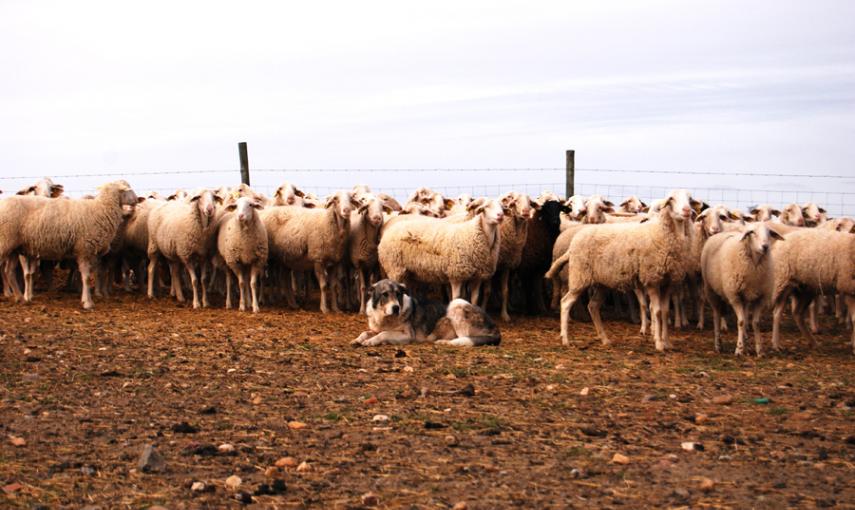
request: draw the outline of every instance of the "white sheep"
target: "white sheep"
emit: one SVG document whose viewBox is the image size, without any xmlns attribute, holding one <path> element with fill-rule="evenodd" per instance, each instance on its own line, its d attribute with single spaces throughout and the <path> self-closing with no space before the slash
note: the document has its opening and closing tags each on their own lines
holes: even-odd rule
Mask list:
<svg viewBox="0 0 855 510">
<path fill-rule="evenodd" d="M 604 288 L 635 292 L 643 308 L 646 304 L 646 297 L 650 300 L 655 348 L 661 351 L 669 347 L 668 310 L 672 282 L 681 281 L 685 275 L 685 258 L 688 247 L 688 241 L 683 223 L 691 218 L 692 210 L 698 205 L 685 190 L 677 190 L 659 204 L 657 213 L 644 223 L 624 223 L 592 225 L 579 232 L 572 241 L 565 255 L 551 267 L 546 277 L 552 277 L 564 262 L 568 264 L 568 290 L 561 299 L 561 337 L 564 344 L 569 345 L 569 331 L 570 311 L 573 305 L 586 290 L 592 289 L 588 309 L 598 334 L 604 345 L 609 345 L 610 341 L 603 327 L 599 311 L 604 298 Z"/>
<path fill-rule="evenodd" d="M 32 299 L 33 273 L 39 259 L 58 260 L 76 258 L 83 285 L 81 300 L 84 309 L 91 309 L 94 305 L 91 294 L 95 270 L 100 257 L 107 252 L 123 219 L 125 206 L 134 206 L 138 199 L 126 181 L 117 181 L 100 186 L 97 198 L 58 200 L 35 196 L 18 196 L 9 198 L 0 202 L 0 260 L 5 260 L 13 251 L 17 250 L 32 261 L 25 270 L 25 287 L 24 298 L 28 301 Z M 7 278 L 14 276 L 7 273 Z"/>
<path fill-rule="evenodd" d="M 392 212 L 379 198 L 369 193 L 364 193 L 359 201 L 360 205 L 355 211 L 351 212 L 348 236 L 348 247 L 349 261 L 354 271 L 356 271 L 359 300 L 359 314 L 365 313 L 366 299 L 366 294 L 370 281 L 370 275 L 374 273 L 378 267 L 378 256 L 377 251 L 380 240 L 380 234 L 384 224 L 384 211 Z"/>
<path fill-rule="evenodd" d="M 780 217 L 781 211 L 768 204 L 762 204 L 749 209 L 749 212 L 753 219 L 753 221 L 760 222 L 770 221 L 777 217 Z"/>
<path fill-rule="evenodd" d="M 534 211 L 530 197 L 524 193 L 510 192 L 499 197 L 499 201 L 502 206 L 505 217 L 500 226 L 500 246 L 496 270 L 498 275 L 501 294 L 501 304 L 500 319 L 506 322 L 510 321 L 508 310 L 510 298 L 510 273 L 520 265 L 528 233 L 529 222 Z M 492 279 L 487 279 L 483 301 L 486 309 L 492 287 Z"/>
<path fill-rule="evenodd" d="M 813 347 L 816 343 L 814 335 L 804 324 L 804 313 L 810 304 L 817 295 L 828 295 L 835 292 L 844 298 L 850 320 L 855 317 L 855 252 L 855 235 L 839 231 L 816 228 L 807 228 L 793 231 L 783 236 L 786 242 L 776 245 L 773 254 L 775 277 L 775 285 L 773 297 L 773 325 L 772 344 L 777 351 L 780 347 L 780 322 L 785 304 L 791 294 L 796 297 L 796 307 L 792 314 L 802 335 L 809 340 Z M 855 330 L 853 330 L 852 347 L 855 353 Z"/>
<path fill-rule="evenodd" d="M 495 273 L 500 244 L 500 233 L 499 226 L 504 216 L 501 205 L 497 201 L 489 199 L 478 199 L 469 204 L 471 219 L 460 221 L 422 217 L 396 223 L 385 229 L 378 248 L 379 261 L 388 278 L 400 282 L 447 283 L 451 285 L 452 300 L 462 296 L 465 283 L 470 283 L 471 302 L 477 302 L 481 283 Z"/>
<path fill-rule="evenodd" d="M 827 213 L 825 209 L 816 205 L 814 202 L 807 202 L 802 207 L 802 213 L 807 226 L 815 227 L 827 222 Z"/>
<path fill-rule="evenodd" d="M 647 204 L 640 199 L 636 196 L 632 195 L 623 201 L 619 206 L 618 212 L 633 214 L 637 214 L 647 212 L 648 208 Z"/>
<path fill-rule="evenodd" d="M 328 301 L 334 311 L 339 312 L 337 299 L 335 295 L 328 299 L 330 271 L 344 260 L 351 213 L 354 207 L 360 206 L 351 192 L 340 191 L 328 197 L 323 208 L 310 208 L 290 206 L 271 207 L 260 212 L 267 230 L 270 258 L 279 262 L 292 271 L 304 271 L 313 269 L 318 280 L 321 293 L 320 308 L 323 313 L 329 313 Z M 289 293 L 289 305 L 294 298 Z"/>
<path fill-rule="evenodd" d="M 34 184 L 17 192 L 18 195 L 27 195 L 40 196 L 48 198 L 57 198 L 63 194 L 65 188 L 60 184 L 55 184 L 50 178 L 46 177 L 39 180 Z"/>
<path fill-rule="evenodd" d="M 802 227 L 806 226 L 805 219 L 802 209 L 798 204 L 792 203 L 784 207 L 781 212 L 778 219 L 782 224 L 792 226 Z"/>
<path fill-rule="evenodd" d="M 184 303 L 179 264 L 183 265 L 189 275 L 193 296 L 193 309 L 200 308 L 199 292 L 199 278 L 196 270 L 197 266 L 204 264 L 210 249 L 211 239 L 215 230 L 214 220 L 217 199 L 211 190 L 199 190 L 186 198 L 171 200 L 149 212 L 148 225 L 149 240 L 147 250 L 149 260 L 148 273 L 148 298 L 154 298 L 155 273 L 159 254 L 169 262 L 173 290 L 178 301 Z M 203 284 L 201 290 L 202 297 L 201 306 L 208 307 L 207 292 Z"/>
<path fill-rule="evenodd" d="M 258 278 L 262 274 L 268 258 L 268 237 L 264 224 L 256 211 L 263 206 L 253 197 L 242 197 L 224 207 L 227 213 L 220 221 L 217 239 L 217 250 L 227 266 L 237 279 L 240 297 L 239 310 L 244 311 L 251 295 L 251 305 L 253 313 L 259 312 L 258 297 Z M 226 273 L 226 308 L 231 308 L 231 276 Z"/>
<path fill-rule="evenodd" d="M 273 205 L 277 206 L 290 205 L 302 206 L 304 202 L 305 193 L 291 183 L 286 181 L 278 187 L 273 196 Z"/>
<path fill-rule="evenodd" d="M 744 352 L 744 341 L 747 334 L 747 321 L 750 321 L 754 331 L 756 355 L 762 356 L 762 341 L 759 326 L 761 312 L 770 303 L 774 287 L 773 267 L 771 248 L 775 241 L 784 238 L 763 223 L 754 223 L 741 231 L 720 233 L 712 236 L 705 242 L 701 257 L 701 268 L 704 284 L 704 293 L 712 308 L 713 312 L 714 346 L 717 352 L 721 352 L 720 335 L 720 321 L 724 303 L 728 303 L 733 309 L 737 319 L 738 336 L 735 354 L 741 356 Z"/>
</svg>

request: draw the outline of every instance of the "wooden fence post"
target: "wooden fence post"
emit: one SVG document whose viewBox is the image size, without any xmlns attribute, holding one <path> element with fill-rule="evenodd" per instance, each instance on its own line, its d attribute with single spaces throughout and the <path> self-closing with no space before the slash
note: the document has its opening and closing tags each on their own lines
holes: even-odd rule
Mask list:
<svg viewBox="0 0 855 510">
<path fill-rule="evenodd" d="M 575 176 L 575 150 L 567 150 L 566 153 L 565 187 L 565 199 L 575 195 L 575 184 L 574 180 Z"/>
<path fill-rule="evenodd" d="M 249 169 L 247 147 L 247 142 L 239 142 L 239 151 L 240 165 L 241 181 L 243 184 L 250 185 Z"/>
</svg>

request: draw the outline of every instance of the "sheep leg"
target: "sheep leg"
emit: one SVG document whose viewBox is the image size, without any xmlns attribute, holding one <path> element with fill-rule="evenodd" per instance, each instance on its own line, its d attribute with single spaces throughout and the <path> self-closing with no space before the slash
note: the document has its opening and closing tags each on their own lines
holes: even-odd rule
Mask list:
<svg viewBox="0 0 855 510">
<path fill-rule="evenodd" d="M 559 309 L 563 288 L 561 279 L 560 275 L 556 275 L 556 276 L 552 278 L 552 292 L 550 306 L 550 310 L 555 310 Z"/>
<path fill-rule="evenodd" d="M 501 301 L 501 312 L 500 317 L 503 322 L 510 322 L 511 319 L 508 312 L 509 300 L 509 288 L 510 268 L 504 268 L 500 275 Z M 554 288 L 553 295 L 557 292 Z"/>
<path fill-rule="evenodd" d="M 737 317 L 737 343 L 735 351 L 735 355 L 740 356 L 744 354 L 744 338 L 746 334 L 746 306 L 741 302 L 738 301 L 731 304 Z"/>
<path fill-rule="evenodd" d="M 481 294 L 480 299 L 481 301 L 480 306 L 487 310 L 492 292 L 492 278 L 488 278 L 488 279 L 481 282 Z M 478 306 L 479 306 L 479 303 L 472 303 Z"/>
<path fill-rule="evenodd" d="M 464 282 L 460 281 L 450 281 L 451 291 L 451 300 L 457 299 L 462 297 L 463 289 L 462 289 Z"/>
<path fill-rule="evenodd" d="M 560 305 L 560 334 L 563 346 L 569 345 L 569 333 L 570 313 L 574 304 L 586 289 L 584 289 L 573 291 L 568 290 L 562 297 Z"/>
<path fill-rule="evenodd" d="M 91 288 L 94 282 L 93 281 L 92 263 L 88 260 L 82 259 L 78 259 L 78 268 L 81 274 L 82 292 L 81 300 L 84 309 L 91 309 L 94 305 L 91 295 Z"/>
<path fill-rule="evenodd" d="M 604 346 L 610 345 L 611 343 L 604 328 L 600 314 L 600 309 L 605 298 L 605 292 L 602 288 L 598 286 L 594 288 L 589 300 L 587 307 L 596 331 Z"/>
<path fill-rule="evenodd" d="M 662 341 L 663 321 L 667 324 L 667 316 L 663 317 L 662 306 L 662 302 L 658 286 L 647 286 L 646 291 L 650 302 L 651 312 L 651 326 L 655 347 L 657 351 L 664 351 L 665 347 Z"/>
<path fill-rule="evenodd" d="M 470 283 L 470 297 L 471 295 L 470 303 L 478 307 L 478 301 L 481 287 L 482 283 L 481 280 L 473 279 Z"/>
<path fill-rule="evenodd" d="M 28 303 L 32 302 L 34 291 L 34 275 L 39 263 L 39 258 L 31 258 L 21 255 L 19 258 L 19 262 L 22 268 L 24 279 L 24 302 Z"/>
<path fill-rule="evenodd" d="M 234 270 L 238 282 L 239 296 L 239 311 L 246 311 L 246 284 L 244 270 L 239 264 Z"/>
<path fill-rule="evenodd" d="M 755 351 L 758 358 L 762 356 L 762 338 L 759 326 L 762 307 L 762 304 L 758 303 L 754 303 L 750 311 L 751 313 L 751 323 L 755 339 Z"/>
<path fill-rule="evenodd" d="M 259 313 L 259 302 L 258 298 L 259 282 L 259 275 L 261 274 L 262 268 L 258 266 L 252 266 L 250 270 L 250 288 L 252 300 L 252 309 L 253 313 Z"/>
<path fill-rule="evenodd" d="M 205 261 L 200 264 L 201 266 L 200 270 L 201 274 L 201 277 L 199 281 L 199 286 L 201 287 L 202 303 L 202 307 L 205 308 L 209 307 L 209 303 L 207 295 L 207 289 L 204 283 L 207 275 L 208 270 L 209 262 Z"/>
<path fill-rule="evenodd" d="M 232 298 L 231 300 L 232 294 L 231 290 L 232 282 L 232 275 L 230 267 L 224 273 L 226 282 L 225 299 L 225 309 L 232 309 Z"/>
<path fill-rule="evenodd" d="M 638 301 L 640 320 L 641 325 L 640 330 L 640 334 L 643 336 L 647 335 L 649 326 L 648 311 L 648 305 L 645 293 L 640 287 L 636 286 L 633 290 Z"/>
<path fill-rule="evenodd" d="M 671 300 L 670 298 L 672 293 L 671 288 L 666 286 L 660 294 L 662 321 L 661 323 L 662 329 L 660 333 L 661 342 L 664 349 L 671 349 L 673 346 L 670 341 L 670 331 L 668 321 L 670 304 Z M 675 310 L 675 323 L 676 323 L 678 315 Z"/>
<path fill-rule="evenodd" d="M 4 263 L 4 268 L 5 285 L 8 289 L 4 288 L 4 295 L 7 289 L 10 293 L 6 295 L 14 296 L 16 302 L 23 299 L 23 294 L 18 283 L 16 275 L 16 268 L 17 260 L 12 257 L 8 257 Z"/>
<path fill-rule="evenodd" d="M 157 255 L 149 255 L 149 262 L 147 272 L 147 294 L 148 298 L 154 298 L 154 289 L 156 278 Z"/>
<path fill-rule="evenodd" d="M 175 261 L 169 261 L 171 285 L 171 295 L 174 291 L 174 296 L 176 297 L 177 301 L 182 303 L 185 302 L 180 274 L 179 262 Z"/>
<path fill-rule="evenodd" d="M 784 309 L 786 305 L 788 292 L 785 292 L 773 300 L 772 325 L 772 336 L 771 341 L 773 349 L 777 352 L 781 351 L 780 342 L 780 324 Z"/>
<path fill-rule="evenodd" d="M 681 329 L 689 325 L 687 301 L 689 300 L 690 294 L 688 290 L 687 285 L 684 283 L 681 288 L 679 301 L 680 307 Z"/>
<path fill-rule="evenodd" d="M 366 303 L 367 281 L 368 277 L 367 272 L 363 267 L 357 267 L 358 290 L 359 294 L 359 313 L 364 315 L 366 308 Z"/>
<path fill-rule="evenodd" d="M 193 308 L 196 309 L 200 308 L 199 293 L 198 286 L 198 278 L 196 272 L 196 266 L 195 262 L 189 260 L 184 262 L 185 269 L 190 279 L 190 285 L 192 289 L 193 299 Z"/>
<path fill-rule="evenodd" d="M 320 289 L 320 311 L 325 314 L 330 312 L 327 306 L 327 295 L 328 285 L 326 269 L 321 263 L 315 263 L 314 268 L 316 276 L 317 277 Z"/>
<path fill-rule="evenodd" d="M 815 338 L 811 331 L 806 327 L 804 319 L 804 314 L 808 307 L 811 301 L 811 297 L 798 296 L 796 309 L 794 313 L 794 319 L 802 335 L 809 340 L 810 346 L 811 349 L 815 348 L 817 343 Z"/>
</svg>

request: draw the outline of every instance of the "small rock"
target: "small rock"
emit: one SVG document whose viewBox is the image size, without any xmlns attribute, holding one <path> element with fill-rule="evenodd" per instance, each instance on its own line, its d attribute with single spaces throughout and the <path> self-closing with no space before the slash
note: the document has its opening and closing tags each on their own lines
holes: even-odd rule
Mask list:
<svg viewBox="0 0 855 510">
<path fill-rule="evenodd" d="M 229 453 L 234 452 L 235 448 L 232 444 L 227 443 L 223 443 L 218 446 L 217 449 L 220 453 Z"/>
<path fill-rule="evenodd" d="M 410 373 L 414 372 L 414 368 L 411 366 L 404 366 L 402 370 L 403 372 Z"/>
<path fill-rule="evenodd" d="M 703 491 L 707 492 L 712 490 L 715 486 L 715 482 L 711 479 L 706 477 L 701 477 L 699 481 L 699 488 Z"/>
<path fill-rule="evenodd" d="M 424 424 L 425 429 L 442 429 L 447 427 L 447 425 L 442 423 L 435 422 L 429 421 L 425 421 Z"/>
<path fill-rule="evenodd" d="M 303 461 L 297 466 L 296 471 L 299 472 L 307 472 L 312 470 L 311 466 L 307 461 Z"/>
<path fill-rule="evenodd" d="M 694 451 L 695 449 L 696 443 L 692 442 L 682 442 L 680 447 L 684 450 L 689 451 Z"/>
<path fill-rule="evenodd" d="M 225 488 L 232 490 L 236 490 L 242 484 L 242 480 L 238 475 L 233 475 L 228 477 L 225 481 Z"/>
<path fill-rule="evenodd" d="M 581 427 L 580 430 L 584 434 L 588 436 L 595 437 L 607 437 L 607 431 L 603 430 L 592 427 Z"/>
<path fill-rule="evenodd" d="M 683 488 L 678 488 L 673 491 L 674 497 L 675 495 L 678 499 L 685 500 L 689 499 L 690 495 L 689 491 L 687 489 Z"/>
<path fill-rule="evenodd" d="M 712 398 L 712 403 L 720 405 L 728 405 L 732 403 L 734 399 L 732 395 L 720 395 Z"/>
<path fill-rule="evenodd" d="M 361 503 L 365 506 L 377 506 L 379 503 L 379 496 L 373 492 L 369 492 L 361 495 Z"/>
<path fill-rule="evenodd" d="M 18 447 L 22 447 L 27 445 L 27 441 L 22 437 L 15 436 L 13 435 L 9 435 L 9 441 L 13 446 Z"/>
<path fill-rule="evenodd" d="M 468 506 L 466 502 L 462 501 L 457 503 L 452 507 L 452 510 L 468 510 Z"/>
<path fill-rule="evenodd" d="M 372 419 L 373 422 L 385 422 L 389 420 L 389 416 L 381 414 L 377 414 L 379 415 L 375 415 Z"/>
<path fill-rule="evenodd" d="M 191 491 L 194 492 L 205 492 L 206 486 L 206 484 L 200 481 L 195 481 L 191 486 Z"/>
<path fill-rule="evenodd" d="M 10 494 L 15 492 L 23 488 L 23 486 L 19 483 L 16 482 L 5 486 L 4 485 L 2 489 L 6 494 Z"/>
<path fill-rule="evenodd" d="M 450 447 L 454 447 L 459 445 L 459 441 L 457 437 L 453 435 L 446 435 L 444 439 L 446 444 Z"/>
<path fill-rule="evenodd" d="M 379 401 L 376 396 L 373 396 L 373 395 L 363 401 L 364 406 L 365 405 L 373 405 L 378 403 Z"/>
<path fill-rule="evenodd" d="M 294 467 L 298 464 L 295 458 L 288 456 L 290 457 L 283 457 L 277 460 L 274 465 L 281 468 L 287 468 Z"/>
<path fill-rule="evenodd" d="M 254 405 L 258 405 L 262 404 L 263 401 L 261 397 L 259 396 L 257 396 L 250 402 Z"/>
<path fill-rule="evenodd" d="M 457 394 L 460 395 L 467 397 L 471 397 L 475 396 L 476 392 L 475 391 L 474 385 L 470 384 L 467 384 L 467 385 L 458 391 Z"/>
<path fill-rule="evenodd" d="M 290 421 L 288 424 L 289 429 L 296 430 L 298 430 L 303 429 L 307 427 L 307 424 L 299 421 Z"/>
<path fill-rule="evenodd" d="M 630 463 L 630 459 L 626 456 L 619 453 L 615 453 L 612 459 L 612 463 L 620 464 L 622 465 L 626 465 Z"/>
<path fill-rule="evenodd" d="M 146 510 L 169 510 L 165 507 L 160 505 L 155 505 L 148 507 L 148 509 Z"/>
<path fill-rule="evenodd" d="M 549 384 L 545 386 L 546 391 L 547 391 L 551 392 L 556 390 L 558 386 L 557 384 Z"/>
<path fill-rule="evenodd" d="M 151 473 L 161 471 L 165 466 L 165 461 L 157 451 L 153 445 L 149 444 L 144 447 L 137 464 L 139 470 L 145 473 Z"/>
<path fill-rule="evenodd" d="M 710 418 L 706 415 L 701 413 L 697 413 L 694 418 L 694 422 L 697 424 L 702 424 L 708 421 L 709 419 Z"/>
<path fill-rule="evenodd" d="M 586 396 L 588 395 L 590 390 L 589 387 L 585 387 L 581 389 L 579 393 L 582 396 Z"/>
<path fill-rule="evenodd" d="M 571 477 L 575 479 L 583 478 L 584 473 L 583 472 L 583 471 L 577 468 L 573 468 L 570 473 Z"/>
</svg>

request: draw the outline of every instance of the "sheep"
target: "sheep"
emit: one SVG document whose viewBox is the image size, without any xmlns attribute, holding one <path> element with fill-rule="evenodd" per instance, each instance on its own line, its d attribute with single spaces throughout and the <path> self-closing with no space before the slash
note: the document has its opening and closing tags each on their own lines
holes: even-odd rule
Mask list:
<svg viewBox="0 0 855 510">
<path fill-rule="evenodd" d="M 378 255 L 381 266 L 391 280 L 403 282 L 419 281 L 425 283 L 450 283 L 452 300 L 461 297 L 464 284 L 471 283 L 471 302 L 477 302 L 481 282 L 491 277 L 495 273 L 500 247 L 500 225 L 504 215 L 501 205 L 497 201 L 488 199 L 478 199 L 469 204 L 468 210 L 472 217 L 464 221 L 454 221 L 424 217 L 396 223 L 385 230 L 378 247 Z"/>
<path fill-rule="evenodd" d="M 193 296 L 193 309 L 200 309 L 199 290 L 199 282 L 196 270 L 197 265 L 204 262 L 209 250 L 217 198 L 211 190 L 200 190 L 184 199 L 170 200 L 150 212 L 147 225 L 149 237 L 146 251 L 149 259 L 147 296 L 154 299 L 155 273 L 159 254 L 169 262 L 173 290 L 178 301 L 185 302 L 180 277 L 179 264 L 183 265 L 189 275 Z M 203 284 L 201 290 L 202 297 L 201 306 L 208 307 L 207 292 Z"/>
<path fill-rule="evenodd" d="M 837 218 L 831 219 L 820 224 L 818 227 L 822 229 L 835 230 L 840 232 L 855 233 L 855 219 L 848 217 Z"/>
<path fill-rule="evenodd" d="M 80 199 L 56 200 L 43 197 L 19 196 L 8 198 L 2 202 L 3 209 L 0 213 L 0 260 L 5 260 L 15 250 L 34 261 L 43 258 L 51 260 L 76 259 L 83 283 L 81 301 L 84 309 L 94 308 L 91 292 L 93 281 L 93 272 L 100 256 L 107 252 L 123 219 L 123 206 L 135 206 L 137 197 L 126 181 L 115 181 L 101 186 L 96 198 L 90 200 Z M 32 263 L 25 275 L 25 301 L 31 301 L 33 288 Z M 7 272 L 7 279 L 12 276 Z"/>
<path fill-rule="evenodd" d="M 724 302 L 728 303 L 733 309 L 737 318 L 738 337 L 735 352 L 736 356 L 744 354 L 744 341 L 747 334 L 746 321 L 750 320 L 755 337 L 755 350 L 758 357 L 762 355 L 762 340 L 759 328 L 760 315 L 762 311 L 770 302 L 774 288 L 773 266 L 771 248 L 777 240 L 784 240 L 782 236 L 762 223 L 754 223 L 741 231 L 720 233 L 710 237 L 704 245 L 701 257 L 701 268 L 704 284 L 704 294 L 711 305 L 713 313 L 714 345 L 716 352 L 721 352 L 720 333 L 720 320 Z"/>
<path fill-rule="evenodd" d="M 726 225 L 732 219 L 727 209 L 722 205 L 715 205 L 705 210 L 698 215 L 694 223 L 690 244 L 690 252 L 687 261 L 687 281 L 689 285 L 696 288 L 699 281 L 703 284 L 701 261 L 702 252 L 707 241 L 713 236 L 725 231 Z M 701 286 L 701 292 L 697 292 L 697 329 L 704 330 L 704 306 L 706 299 Z"/>
<path fill-rule="evenodd" d="M 441 217 L 445 215 L 445 212 L 453 207 L 455 202 L 453 200 L 444 198 L 441 194 L 425 187 L 421 187 L 414 191 L 410 196 L 407 202 L 409 204 L 420 204 L 426 206 L 429 211 L 436 217 Z"/>
<path fill-rule="evenodd" d="M 293 205 L 300 206 L 304 205 L 305 193 L 297 188 L 291 183 L 287 181 L 278 187 L 273 196 L 273 206 Z"/>
<path fill-rule="evenodd" d="M 40 196 L 48 198 L 58 198 L 63 194 L 64 190 L 63 185 L 54 183 L 50 178 L 46 177 L 39 180 L 33 185 L 23 189 L 17 192 L 17 195 L 27 195 Z"/>
<path fill-rule="evenodd" d="M 782 224 L 786 225 L 802 227 L 806 226 L 805 219 L 801 207 L 797 204 L 792 203 L 784 207 L 781 212 L 778 219 Z"/>
<path fill-rule="evenodd" d="M 816 341 L 812 332 L 805 327 L 803 314 L 816 295 L 823 295 L 835 292 L 842 296 L 847 307 L 850 320 L 855 318 L 855 248 L 855 236 L 848 233 L 816 228 L 810 228 L 794 231 L 784 235 L 785 242 L 775 246 L 773 254 L 775 283 L 773 297 L 773 324 L 772 343 L 775 350 L 780 350 L 780 322 L 785 304 L 790 294 L 796 297 L 796 307 L 792 315 L 802 335 L 810 341 L 811 346 L 816 346 Z M 853 353 L 855 353 L 855 329 L 852 338 Z"/>
<path fill-rule="evenodd" d="M 632 195 L 622 202 L 619 206 L 618 212 L 625 213 L 633 214 L 637 214 L 647 212 L 648 206 L 636 196 Z"/>
<path fill-rule="evenodd" d="M 262 208 L 261 203 L 251 197 L 242 197 L 225 207 L 227 214 L 221 219 L 217 236 L 217 250 L 227 266 L 237 279 L 240 297 L 239 310 L 245 312 L 250 293 L 252 312 L 259 312 L 258 297 L 258 277 L 262 274 L 268 258 L 268 237 L 264 224 L 256 211 Z M 231 276 L 226 274 L 226 309 L 231 308 Z"/>
<path fill-rule="evenodd" d="M 671 284 L 682 280 L 685 275 L 685 264 L 683 259 L 688 248 L 688 242 L 682 222 L 688 220 L 695 202 L 685 190 L 677 190 L 660 203 L 656 214 L 647 222 L 592 225 L 577 234 L 563 258 L 556 261 L 546 275 L 551 278 L 564 263 L 568 264 L 568 290 L 561 299 L 561 338 L 564 345 L 569 345 L 569 324 L 571 307 L 585 291 L 592 288 L 588 309 L 602 343 L 609 346 L 610 341 L 603 327 L 599 312 L 604 298 L 603 287 L 626 291 L 633 290 L 644 308 L 646 300 L 642 291 L 646 291 L 651 303 L 651 314 L 655 346 L 660 352 L 670 347 L 667 320 Z"/>
<path fill-rule="evenodd" d="M 813 227 L 821 225 L 827 221 L 827 214 L 825 209 L 816 205 L 815 203 L 807 202 L 802 207 L 802 213 L 807 226 Z"/>
<path fill-rule="evenodd" d="M 501 293 L 501 306 L 500 317 L 502 321 L 509 322 L 510 318 L 508 311 L 509 301 L 509 285 L 511 271 L 516 269 L 520 264 L 528 233 L 529 220 L 533 212 L 532 202 L 528 195 L 515 192 L 509 192 L 498 198 L 506 216 L 500 226 L 500 245 L 496 273 L 498 274 Z M 488 279 L 484 294 L 483 302 L 486 308 L 492 286 L 492 280 Z"/>
<path fill-rule="evenodd" d="M 348 236 L 348 252 L 350 265 L 356 272 L 359 297 L 359 314 L 365 313 L 365 301 L 367 289 L 370 284 L 370 275 L 375 272 L 378 265 L 378 259 L 377 250 L 384 221 L 384 210 L 391 211 L 379 198 L 369 193 L 365 193 L 360 200 L 360 204 L 356 210 L 351 212 Z"/>
<path fill-rule="evenodd" d="M 303 271 L 313 269 L 318 280 L 321 293 L 320 308 L 322 313 L 330 312 L 329 301 L 334 312 L 340 311 L 335 294 L 330 301 L 327 296 L 329 288 L 329 271 L 344 259 L 350 220 L 351 211 L 360 205 L 350 192 L 340 191 L 328 197 L 323 208 L 305 208 L 292 206 L 271 207 L 262 211 L 261 216 L 267 230 L 270 257 L 281 263 L 290 270 Z M 290 292 L 288 296 L 289 305 L 296 305 Z M 290 286 L 285 290 L 291 291 Z"/>
<path fill-rule="evenodd" d="M 753 221 L 759 222 L 763 222 L 771 220 L 776 217 L 780 217 L 781 211 L 768 204 L 763 204 L 750 208 L 749 212 L 753 219 Z"/>
<path fill-rule="evenodd" d="M 402 210 L 402 207 L 398 201 L 391 196 L 385 193 L 377 193 L 375 196 L 381 201 L 384 206 L 389 209 L 393 212 L 398 212 Z"/>
</svg>

